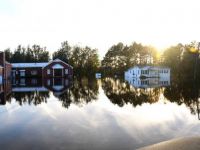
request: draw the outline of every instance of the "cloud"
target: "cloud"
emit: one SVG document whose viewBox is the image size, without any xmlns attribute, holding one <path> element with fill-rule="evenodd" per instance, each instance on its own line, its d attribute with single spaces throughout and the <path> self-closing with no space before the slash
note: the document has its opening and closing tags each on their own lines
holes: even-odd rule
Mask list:
<svg viewBox="0 0 200 150">
<path fill-rule="evenodd" d="M 198 8 L 198 1 L 196 0 L 173 1 L 171 0 L 162 2 L 158 0 L 149 1 L 147 0 L 108 0 L 110 1 L 102 0 L 28 0 L 10 0 L 6 1 L 4 0 L 0 2 L 0 18 L 2 23 L 0 25 L 0 39 L 1 43 L 0 48 L 2 50 L 8 47 L 14 48 L 19 44 L 27 45 L 36 43 L 47 47 L 51 52 L 57 50 L 62 42 L 66 40 L 73 44 L 80 43 L 84 45 L 88 45 L 94 48 L 98 48 L 102 57 L 110 46 L 120 41 L 129 44 L 134 41 L 141 42 L 145 44 L 151 44 L 162 48 L 178 42 L 188 42 L 199 39 L 199 32 L 198 28 L 200 24 L 198 17 L 200 11 Z"/>
</svg>

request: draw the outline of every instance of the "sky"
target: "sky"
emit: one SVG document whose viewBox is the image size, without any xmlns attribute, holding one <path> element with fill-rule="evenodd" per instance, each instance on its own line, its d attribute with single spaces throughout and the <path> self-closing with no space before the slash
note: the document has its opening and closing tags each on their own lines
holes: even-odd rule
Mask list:
<svg viewBox="0 0 200 150">
<path fill-rule="evenodd" d="M 192 41 L 198 41 L 200 38 L 200 21 L 199 17 L 200 13 L 200 2 L 197 0 L 0 0 L 0 51 L 10 47 L 13 50 L 20 44 L 24 46 L 36 44 L 47 47 L 47 48 L 51 53 L 59 48 L 62 42 L 67 40 L 72 45 L 89 46 L 93 48 L 97 48 L 101 59 L 112 45 L 122 42 L 128 45 L 135 41 L 147 45 L 151 45 L 161 50 L 178 43 L 189 43 Z"/>
</svg>

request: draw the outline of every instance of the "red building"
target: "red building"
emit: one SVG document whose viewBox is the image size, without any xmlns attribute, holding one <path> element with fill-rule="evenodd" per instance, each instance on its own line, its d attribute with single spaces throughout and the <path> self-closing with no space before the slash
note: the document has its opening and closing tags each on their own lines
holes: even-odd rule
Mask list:
<svg viewBox="0 0 200 150">
<path fill-rule="evenodd" d="M 44 78 L 55 77 L 72 77 L 73 73 L 73 67 L 68 64 L 64 62 L 59 59 L 56 59 L 49 62 L 41 63 L 13 63 L 12 66 L 12 76 L 17 78 L 24 77 L 40 77 Z"/>
<path fill-rule="evenodd" d="M 4 52 L 0 52 L 0 81 L 1 83 L 3 79 L 7 79 L 11 77 L 11 69 L 12 71 L 11 67 L 12 68 L 11 64 L 6 61 L 5 58 L 5 53 Z"/>
</svg>

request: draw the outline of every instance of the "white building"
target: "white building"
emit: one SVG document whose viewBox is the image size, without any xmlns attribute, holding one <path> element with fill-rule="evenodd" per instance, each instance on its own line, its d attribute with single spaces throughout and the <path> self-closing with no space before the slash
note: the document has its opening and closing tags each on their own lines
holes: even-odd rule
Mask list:
<svg viewBox="0 0 200 150">
<path fill-rule="evenodd" d="M 170 76 L 170 68 L 165 67 L 161 67 L 147 66 L 139 67 L 141 66 L 136 66 L 134 67 L 133 67 L 129 69 L 125 72 L 125 77 L 129 77 L 138 78 L 142 77 L 153 78 L 169 78 Z"/>
</svg>

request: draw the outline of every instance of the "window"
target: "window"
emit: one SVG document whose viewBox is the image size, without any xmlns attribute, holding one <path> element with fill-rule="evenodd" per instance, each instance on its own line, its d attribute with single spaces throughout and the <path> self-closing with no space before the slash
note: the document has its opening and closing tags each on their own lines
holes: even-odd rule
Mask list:
<svg viewBox="0 0 200 150">
<path fill-rule="evenodd" d="M 65 74 L 68 74 L 68 69 L 65 69 Z"/>
<path fill-rule="evenodd" d="M 65 86 L 68 86 L 69 82 L 67 78 L 65 81 Z"/>
<path fill-rule="evenodd" d="M 31 79 L 31 84 L 33 85 L 37 85 L 37 79 Z"/>
<path fill-rule="evenodd" d="M 23 78 L 21 79 L 20 80 L 20 85 L 25 85 L 25 79 Z"/>
<path fill-rule="evenodd" d="M 47 85 L 50 86 L 50 79 L 47 80 Z"/>
<path fill-rule="evenodd" d="M 149 70 L 141 70 L 141 74 L 149 74 Z"/>
<path fill-rule="evenodd" d="M 25 70 L 20 70 L 20 76 L 23 77 L 25 76 Z"/>
<path fill-rule="evenodd" d="M 32 70 L 31 73 L 31 75 L 37 75 L 37 70 Z"/>
<path fill-rule="evenodd" d="M 50 69 L 48 69 L 47 72 L 48 76 L 51 72 Z"/>
</svg>

